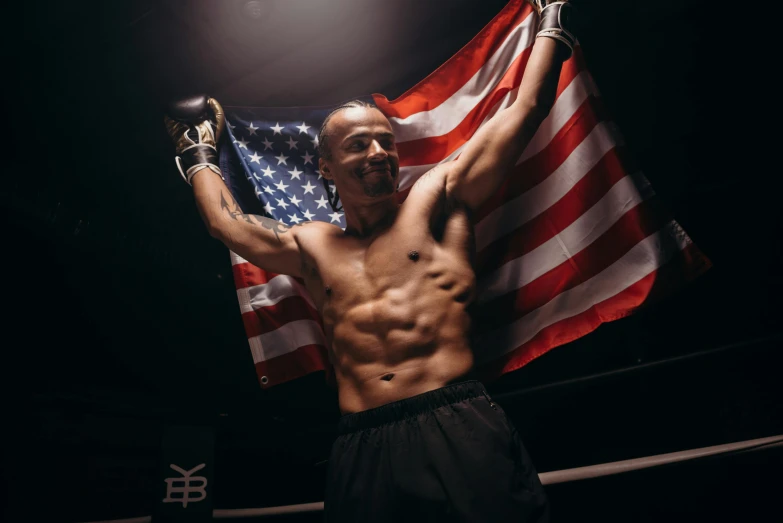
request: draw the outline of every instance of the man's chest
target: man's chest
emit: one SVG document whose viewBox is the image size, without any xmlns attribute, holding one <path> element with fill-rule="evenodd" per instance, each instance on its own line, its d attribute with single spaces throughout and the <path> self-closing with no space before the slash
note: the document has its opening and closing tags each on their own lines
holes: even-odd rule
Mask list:
<svg viewBox="0 0 783 523">
<path fill-rule="evenodd" d="M 397 230 L 393 228 L 368 244 L 349 242 L 336 242 L 307 261 L 304 273 L 305 283 L 319 310 L 328 322 L 331 315 L 338 317 L 345 311 L 373 303 L 386 303 L 404 306 L 405 302 L 416 300 L 442 282 L 471 282 L 474 277 L 470 250 L 460 241 L 446 243 L 439 241 L 426 228 Z M 464 231 L 465 236 L 469 236 L 469 231 Z"/>
<path fill-rule="evenodd" d="M 434 185 L 414 187 L 407 199 L 400 207 L 393 223 L 381 232 L 369 238 L 359 238 L 348 235 L 337 235 L 319 239 L 308 244 L 303 257 L 303 273 L 306 286 L 322 312 L 328 312 L 329 307 L 348 308 L 376 299 L 380 295 L 405 289 L 408 294 L 416 290 L 411 287 L 428 278 L 437 278 L 444 274 L 453 273 L 460 277 L 473 278 L 472 265 L 474 246 L 472 224 L 466 211 L 446 204 L 442 191 L 435 190 Z"/>
<path fill-rule="evenodd" d="M 439 255 L 437 243 L 425 227 L 409 228 L 398 227 L 396 224 L 371 241 L 343 238 L 324 243 L 319 249 L 304 256 L 302 273 L 305 285 L 321 310 L 327 305 L 349 307 L 372 300 L 384 293 L 402 287 L 413 278 L 418 277 Z"/>
</svg>

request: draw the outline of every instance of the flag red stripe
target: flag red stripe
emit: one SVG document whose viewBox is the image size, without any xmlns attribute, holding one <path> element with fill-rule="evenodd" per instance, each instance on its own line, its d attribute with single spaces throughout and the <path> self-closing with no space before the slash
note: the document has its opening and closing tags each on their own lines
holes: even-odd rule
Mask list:
<svg viewBox="0 0 783 523">
<path fill-rule="evenodd" d="M 429 110 L 438 106 L 448 99 L 474 76 L 501 45 L 508 35 L 533 12 L 532 7 L 521 0 L 512 0 L 488 25 L 456 54 L 415 86 L 391 102 L 383 94 L 373 94 L 374 102 L 388 117 L 405 118 L 416 113 Z"/>
<path fill-rule="evenodd" d="M 267 272 L 248 262 L 233 265 L 232 268 L 236 290 L 255 286 L 265 284 L 280 274 L 271 272 Z M 302 279 L 297 277 L 287 276 L 292 278 L 300 283 L 304 283 Z"/>
<path fill-rule="evenodd" d="M 528 48 L 514 60 L 497 86 L 468 113 L 461 123 L 448 133 L 438 136 L 427 136 L 419 139 L 398 143 L 397 147 L 399 154 L 401 167 L 432 164 L 440 162 L 454 151 L 463 145 L 472 137 L 495 107 L 509 92 L 519 88 L 532 48 Z M 572 58 L 565 62 L 559 80 L 557 97 L 565 90 L 581 71 L 580 64 L 576 59 Z"/>
<path fill-rule="evenodd" d="M 508 283 L 505 292 L 472 309 L 477 334 L 503 327 L 548 303 L 546 317 L 529 316 L 521 321 L 530 323 L 507 347 L 521 346 L 479 368 L 490 379 L 520 367 L 554 347 L 587 334 L 603 322 L 622 317 L 705 270 L 710 264 L 692 243 L 653 273 L 619 291 L 648 269 L 630 278 L 621 265 L 602 272 L 650 235 L 658 232 L 670 217 L 653 196 L 626 211 L 633 187 L 619 185 L 604 202 L 600 201 L 628 172 L 635 173 L 624 153 L 599 126 L 610 120 L 591 85 L 588 97 L 546 145 L 544 141 L 556 130 L 546 129 L 534 146 L 544 148 L 514 168 L 501 189 L 473 218 L 484 245 L 501 232 L 485 231 L 497 222 L 499 228 L 516 226 L 490 213 L 506 205 L 515 205 L 518 198 L 553 174 L 581 144 L 580 153 L 598 137 L 603 157 L 593 153 L 589 160 L 597 163 L 585 174 L 583 168 L 573 175 L 585 175 L 560 198 L 565 186 L 553 187 L 549 199 L 524 217 L 530 220 L 491 242 L 478 253 L 478 273 L 480 284 L 487 277 L 506 278 L 504 273 L 490 274 L 505 268 L 516 282 Z M 512 0 L 471 42 L 429 76 L 392 102 L 381 95 L 373 95 L 379 108 L 389 117 L 405 120 L 399 148 L 403 167 L 434 165 L 461 148 L 509 93 L 518 87 L 532 48 L 521 50 L 520 41 L 509 42 L 518 55 L 504 54 L 505 63 L 486 64 L 520 24 L 531 22 L 532 8 L 523 0 Z M 241 290 L 266 284 L 278 274 L 267 273 L 247 262 L 232 267 L 242 307 L 246 307 L 248 296 L 258 304 L 281 300 L 242 315 L 256 358 L 271 357 L 255 365 L 259 376 L 269 377 L 265 388 L 324 369 L 327 382 L 334 384 L 334 373 L 326 346 L 306 345 L 276 357 L 277 350 L 264 351 L 257 337 L 286 327 L 291 320 L 314 320 L 323 327 L 319 315 L 304 295 L 292 295 L 289 282 L 277 281 L 269 288 Z M 553 299 L 599 274 L 614 287 L 603 290 L 602 296 L 616 292 L 613 296 L 572 317 L 553 323 Z M 542 274 L 543 267 L 525 267 L 515 274 L 502 265 L 532 252 L 558 233 L 575 255 Z M 564 63 L 557 90 L 557 98 L 572 84 L 582 97 L 585 91 L 573 81 L 586 67 L 579 46 L 571 59 Z M 585 234 L 598 235 L 592 224 L 603 226 L 625 210 L 624 214 L 590 244 L 572 228 L 584 226 Z M 541 259 L 543 249 L 522 260 L 551 267 L 552 260 Z M 614 206 L 603 216 L 595 215 L 597 205 L 627 203 L 621 210 Z M 448 121 L 428 122 L 428 118 L 441 118 L 445 102 L 458 111 L 445 116 Z M 586 307 L 596 296 L 577 290 Z M 563 100 L 560 106 L 572 110 L 578 98 Z M 507 218 L 517 210 L 510 207 L 497 214 Z M 403 202 L 411 186 L 397 194 Z M 555 256 L 556 249 L 547 243 L 545 251 Z M 439 113 L 417 114 L 437 108 Z M 294 285 L 293 293 L 305 292 Z M 580 80 L 591 81 L 587 73 Z M 559 319 L 566 311 L 555 312 Z M 486 83 L 473 85 L 479 78 Z M 588 212 L 586 219 L 573 225 Z"/>
<path fill-rule="evenodd" d="M 530 340 L 516 349 L 494 360 L 480 364 L 477 368 L 479 379 L 489 382 L 503 374 L 516 370 L 552 349 L 577 339 L 595 330 L 600 324 L 622 318 L 631 314 L 641 307 L 647 307 L 670 294 L 708 269 L 712 265 L 692 242 L 673 258 L 658 269 L 617 294 L 595 305 L 582 313 L 552 324 L 541 330 Z"/>
<path fill-rule="evenodd" d="M 450 132 L 439 136 L 434 136 L 398 143 L 397 148 L 400 155 L 400 167 L 438 163 L 469 140 L 497 104 L 506 96 L 508 92 L 518 88 L 521 81 L 522 73 L 530 55 L 531 47 L 521 54 L 514 61 L 496 87 L 469 112 L 459 125 Z"/>
<path fill-rule="evenodd" d="M 593 97 L 589 97 L 592 109 L 598 111 L 598 115 L 590 114 L 591 106 L 586 101 L 562 127 L 547 147 L 552 147 L 581 118 L 585 118 L 580 124 L 587 132 L 583 136 L 587 135 L 597 121 L 602 121 L 603 117 L 602 105 Z M 558 88 L 558 97 L 566 87 L 567 88 L 576 76 L 584 69 L 579 47 L 577 47 L 572 58 L 565 62 L 563 71 Z M 475 214 L 474 224 L 507 198 L 502 187 L 492 199 L 488 200 Z M 542 160 L 534 160 L 547 153 L 545 148 L 521 165 L 515 167 L 509 178 L 520 172 L 525 172 L 526 178 L 530 176 L 530 170 L 537 167 Z M 568 143 L 564 145 L 565 156 L 549 162 L 544 162 L 544 166 L 555 164 L 550 170 L 554 170 L 582 140 L 578 138 L 574 138 L 575 143 Z M 510 187 L 511 182 L 507 182 L 509 198 L 518 191 L 534 185 L 544 179 L 546 175 L 542 177 L 531 178 L 530 183 L 516 187 Z M 401 190 L 396 195 L 398 203 L 404 202 L 412 186 L 411 185 Z M 434 159 L 431 163 L 439 162 L 451 153 L 447 153 L 443 157 Z M 413 165 L 430 165 L 424 161 L 416 161 Z M 437 139 L 431 137 L 427 139 Z"/>
<path fill-rule="evenodd" d="M 627 175 L 616 148 L 611 150 L 580 180 L 559 200 L 545 211 L 512 232 L 499 238 L 477 253 L 476 264 L 479 273 L 486 273 L 492 271 L 511 260 L 528 253 L 563 231 L 594 205 L 619 181 Z"/>
<path fill-rule="evenodd" d="M 600 237 L 589 246 L 549 271 L 519 289 L 509 289 L 508 293 L 497 297 L 477 307 L 473 317 L 478 333 L 490 331 L 515 320 L 550 301 L 562 292 L 575 287 L 601 272 L 650 235 L 658 231 L 671 217 L 658 205 L 654 196 L 628 211 Z"/>
<path fill-rule="evenodd" d="M 581 337 L 595 330 L 603 321 L 596 312 L 595 308 L 591 308 L 579 314 L 556 322 L 542 329 L 530 340 L 516 349 L 500 357 L 489 362 L 483 363 L 478 366 L 478 374 L 482 380 L 490 381 L 501 375 L 520 368 L 555 347 L 565 344 Z M 612 297 L 601 303 L 604 307 L 613 311 L 617 319 L 629 314 L 642 303 L 647 291 L 654 283 L 657 270 Z"/>
<path fill-rule="evenodd" d="M 248 262 L 233 265 L 232 268 L 236 290 L 262 284 L 265 284 L 276 275 L 273 273 L 268 273 Z"/>
<path fill-rule="evenodd" d="M 567 60 L 563 62 L 560 76 L 558 82 L 555 99 L 559 98 L 563 92 L 580 73 L 587 70 L 581 48 L 578 44 L 574 49 L 571 57 Z"/>
<path fill-rule="evenodd" d="M 596 98 L 589 96 L 554 137 L 547 146 L 538 153 L 511 169 L 504 183 L 477 211 L 474 215 L 474 223 L 477 223 L 497 208 L 542 182 L 558 168 L 584 140 L 593 130 L 598 123 L 604 121 L 604 112 L 600 103 Z"/>
</svg>

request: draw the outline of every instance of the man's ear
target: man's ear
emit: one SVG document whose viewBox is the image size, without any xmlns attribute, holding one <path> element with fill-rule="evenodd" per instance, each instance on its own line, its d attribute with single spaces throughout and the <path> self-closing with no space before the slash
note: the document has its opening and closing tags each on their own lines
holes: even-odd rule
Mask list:
<svg viewBox="0 0 783 523">
<path fill-rule="evenodd" d="M 323 177 L 328 180 L 333 180 L 333 176 L 330 168 L 326 160 L 319 158 L 319 171 Z"/>
</svg>

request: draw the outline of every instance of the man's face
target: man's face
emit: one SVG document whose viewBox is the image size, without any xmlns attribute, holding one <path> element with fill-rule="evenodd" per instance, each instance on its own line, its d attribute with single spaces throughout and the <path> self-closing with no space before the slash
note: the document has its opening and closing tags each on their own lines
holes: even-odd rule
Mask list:
<svg viewBox="0 0 783 523">
<path fill-rule="evenodd" d="M 385 199 L 395 193 L 399 171 L 399 160 L 391 127 L 387 119 L 379 110 L 372 108 L 348 108 L 336 113 L 329 122 L 328 129 L 331 158 L 327 160 L 321 158 L 319 162 L 320 171 L 325 178 L 333 180 L 343 201 L 360 202 L 369 202 Z"/>
</svg>

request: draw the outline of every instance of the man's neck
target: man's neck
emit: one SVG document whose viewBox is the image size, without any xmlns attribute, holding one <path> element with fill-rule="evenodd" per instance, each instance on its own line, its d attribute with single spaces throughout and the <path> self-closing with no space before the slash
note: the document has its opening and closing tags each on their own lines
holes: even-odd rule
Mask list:
<svg viewBox="0 0 783 523">
<path fill-rule="evenodd" d="M 344 209 L 346 221 L 346 226 L 345 233 L 353 236 L 365 238 L 370 236 L 389 227 L 393 222 L 398 212 L 399 206 L 394 197 L 393 197 L 368 205 L 354 205 L 344 204 Z"/>
</svg>

